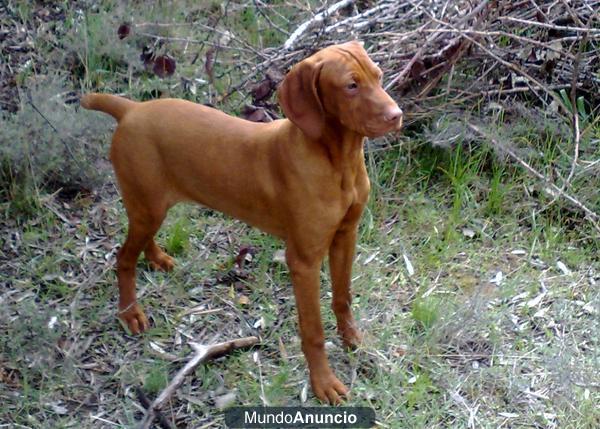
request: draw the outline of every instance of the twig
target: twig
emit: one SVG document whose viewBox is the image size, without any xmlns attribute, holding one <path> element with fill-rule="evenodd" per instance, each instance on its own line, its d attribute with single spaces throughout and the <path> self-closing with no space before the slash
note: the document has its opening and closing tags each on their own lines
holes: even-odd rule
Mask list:
<svg viewBox="0 0 600 429">
<path fill-rule="evenodd" d="M 423 55 L 423 54 L 430 44 L 438 38 L 441 33 L 434 32 L 429 36 L 407 64 L 405 66 L 400 73 L 393 78 L 385 87 L 386 91 L 405 77 L 409 73 L 413 66 Z M 477 14 L 483 11 L 489 2 L 485 0 L 458 21 L 457 25 L 468 21 L 472 17 L 477 16 Z M 438 22 L 437 30 L 442 26 L 450 26 L 443 21 L 439 20 L 432 16 L 432 20 Z M 427 13 L 430 13 L 426 10 L 423 10 Z"/>
<path fill-rule="evenodd" d="M 285 36 L 289 36 L 289 32 L 285 30 L 273 22 L 268 15 L 263 11 L 261 6 L 264 6 L 262 2 L 258 0 L 253 0 L 255 7 L 258 11 L 269 24 L 269 25 L 277 30 L 281 33 L 287 35 Z"/>
<path fill-rule="evenodd" d="M 505 37 L 541 47 L 558 53 L 562 56 L 565 56 L 571 58 L 575 58 L 570 52 L 559 49 L 550 44 L 527 37 L 522 36 L 503 31 L 481 31 L 469 29 L 461 30 L 443 28 L 441 29 L 435 29 L 423 30 L 426 32 L 441 32 L 455 34 L 469 34 L 485 36 L 498 36 Z"/>
<path fill-rule="evenodd" d="M 136 386 L 135 389 L 138 400 L 145 409 L 148 409 L 151 405 L 150 401 L 140 386 Z M 164 429 L 173 429 L 173 427 L 170 423 L 165 417 L 159 410 L 154 410 L 155 414 L 159 421 L 160 426 Z"/>
<path fill-rule="evenodd" d="M 309 20 L 300 25 L 290 36 L 284 43 L 283 46 L 284 49 L 288 50 L 292 49 L 296 42 L 304 32 L 322 22 L 328 17 L 340 9 L 350 5 L 355 1 L 353 0 L 343 0 L 335 3 L 324 11 L 315 15 Z"/>
<path fill-rule="evenodd" d="M 176 390 L 184 381 L 186 376 L 190 374 L 198 365 L 205 362 L 228 354 L 238 349 L 251 347 L 260 341 L 257 337 L 252 336 L 228 341 L 212 345 L 205 345 L 197 343 L 189 343 L 195 352 L 193 356 L 183 368 L 177 373 L 169 384 L 160 393 L 152 403 L 148 409 L 146 414 L 139 427 L 141 429 L 148 429 L 157 415 L 156 413 L 173 394 Z"/>
<path fill-rule="evenodd" d="M 535 26 L 547 28 L 562 31 L 568 31 L 590 33 L 600 33 L 600 29 L 596 29 L 577 27 L 567 26 L 563 26 L 534 21 L 526 20 L 512 17 L 508 16 L 503 16 L 498 18 L 500 20 L 520 23 L 529 26 Z"/>
<path fill-rule="evenodd" d="M 422 46 L 419 49 L 413 56 L 410 61 L 406 64 L 399 74 L 397 74 L 387 85 L 386 83 L 385 89 L 388 90 L 394 85 L 398 82 L 402 80 L 410 71 L 412 67 L 422 56 L 425 51 L 434 40 L 438 38 L 438 33 L 433 33 L 424 41 Z"/>
<path fill-rule="evenodd" d="M 577 105 L 577 99 L 576 94 L 577 82 L 579 75 L 579 70 L 582 52 L 587 42 L 588 33 L 585 33 L 580 43 L 578 52 L 575 61 L 570 94 L 573 123 L 573 131 L 574 153 L 570 171 L 568 176 L 563 184 L 562 189 L 569 185 L 571 180 L 573 177 L 578 162 L 580 143 L 580 134 L 579 113 Z"/>
<path fill-rule="evenodd" d="M 33 102 L 29 93 L 27 94 L 28 102 L 31 106 L 42 118 L 52 129 L 54 132 L 58 134 L 59 138 L 64 145 L 66 150 L 68 154 L 71 158 L 78 166 L 82 170 L 83 170 L 82 166 L 77 160 L 74 155 L 68 143 L 63 139 L 58 130 L 52 123 L 37 107 Z"/>
<path fill-rule="evenodd" d="M 468 123 L 468 126 L 479 135 L 491 141 L 495 145 L 499 147 L 520 164 L 530 173 L 544 182 L 553 192 L 550 194 L 558 194 L 583 211 L 597 230 L 600 231 L 600 226 L 597 222 L 600 220 L 600 216 L 581 202 L 554 184 L 550 179 L 539 172 L 520 157 L 512 150 L 508 147 L 487 134 L 474 124 Z"/>
<path fill-rule="evenodd" d="M 566 111 L 568 110 L 561 99 L 554 92 L 550 90 L 543 84 L 537 79 L 532 76 L 524 70 L 516 65 L 505 60 L 500 57 L 493 52 L 482 44 L 476 40 L 465 34 L 464 33 L 464 37 L 471 41 L 472 43 L 476 45 L 490 56 L 508 68 L 519 74 L 536 85 L 533 85 L 540 88 L 554 100 Z"/>
<path fill-rule="evenodd" d="M 352 16 L 340 21 L 325 28 L 324 33 L 329 33 L 338 27 L 346 25 L 351 23 L 355 27 L 355 22 L 372 15 L 379 12 L 384 9 L 390 6 L 390 3 L 385 3 L 376 6 L 365 11 L 357 15 Z"/>
</svg>

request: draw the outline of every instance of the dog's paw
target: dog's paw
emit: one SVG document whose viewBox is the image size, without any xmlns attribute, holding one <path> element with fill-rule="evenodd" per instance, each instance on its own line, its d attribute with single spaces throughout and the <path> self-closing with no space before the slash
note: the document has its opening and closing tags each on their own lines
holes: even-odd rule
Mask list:
<svg viewBox="0 0 600 429">
<path fill-rule="evenodd" d="M 172 271 L 175 265 L 175 261 L 172 257 L 162 251 L 159 255 L 154 255 L 149 259 L 149 263 L 150 267 L 154 270 L 168 272 Z"/>
<path fill-rule="evenodd" d="M 140 334 L 140 333 L 149 329 L 149 322 L 143 311 L 140 306 L 136 303 L 119 310 L 118 318 L 124 323 L 131 334 L 136 335 Z"/>
<path fill-rule="evenodd" d="M 353 326 L 349 326 L 344 329 L 338 329 L 338 333 L 342 340 L 344 347 L 350 350 L 356 350 L 363 342 L 363 334 L 357 328 Z"/>
<path fill-rule="evenodd" d="M 349 390 L 333 373 L 329 368 L 326 372 L 321 374 L 311 373 L 311 383 L 313 391 L 316 397 L 322 401 L 335 405 L 340 404 L 344 398 L 349 396 Z"/>
</svg>

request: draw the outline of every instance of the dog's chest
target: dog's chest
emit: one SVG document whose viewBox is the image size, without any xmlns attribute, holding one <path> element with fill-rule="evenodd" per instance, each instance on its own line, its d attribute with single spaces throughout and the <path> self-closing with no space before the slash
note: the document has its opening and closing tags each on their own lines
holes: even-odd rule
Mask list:
<svg viewBox="0 0 600 429">
<path fill-rule="evenodd" d="M 342 200 L 345 206 L 349 208 L 354 205 L 358 204 L 361 205 L 365 203 L 368 197 L 369 187 L 368 177 L 366 175 L 363 169 L 356 168 L 354 169 L 348 169 L 342 172 L 340 191 L 341 191 Z"/>
</svg>

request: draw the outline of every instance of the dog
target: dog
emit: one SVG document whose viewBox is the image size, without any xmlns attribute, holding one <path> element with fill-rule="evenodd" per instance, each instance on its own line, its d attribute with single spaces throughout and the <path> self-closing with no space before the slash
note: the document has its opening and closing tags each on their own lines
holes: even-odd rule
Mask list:
<svg viewBox="0 0 600 429">
<path fill-rule="evenodd" d="M 329 365 L 320 313 L 320 268 L 325 255 L 329 257 L 333 293 L 332 308 L 336 316 L 338 333 L 346 347 L 355 348 L 362 340 L 351 310 L 351 273 L 359 221 L 369 195 L 370 185 L 364 160 L 363 143 L 366 137 L 376 137 L 401 129 L 403 114 L 397 103 L 381 88 L 382 72 L 358 41 L 326 47 L 292 67 L 278 88 L 278 100 L 286 118 L 267 123 L 257 123 L 234 117 L 215 109 L 180 99 L 163 99 L 139 102 L 108 94 L 85 94 L 80 101 L 83 108 L 107 112 L 119 122 L 112 139 L 110 155 L 129 222 L 127 238 L 117 255 L 117 272 L 119 292 L 119 317 L 134 335 L 148 329 L 149 323 L 136 298 L 136 262 L 142 250 L 153 268 L 170 271 L 175 261 L 157 245 L 154 238 L 170 207 L 179 202 L 196 202 L 234 217 L 284 240 L 286 247 L 286 258 L 296 299 L 302 348 L 308 365 L 313 393 L 321 400 L 337 404 L 348 394 L 348 389 L 334 374 Z"/>
</svg>

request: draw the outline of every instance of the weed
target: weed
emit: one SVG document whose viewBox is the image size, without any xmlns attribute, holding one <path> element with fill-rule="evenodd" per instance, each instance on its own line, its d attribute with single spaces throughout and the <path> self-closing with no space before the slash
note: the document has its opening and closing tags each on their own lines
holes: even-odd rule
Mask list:
<svg viewBox="0 0 600 429">
<path fill-rule="evenodd" d="M 412 306 L 411 315 L 416 324 L 416 327 L 418 331 L 424 330 L 426 331 L 432 328 L 436 321 L 439 319 L 440 303 L 437 298 L 428 297 L 426 298 L 421 298 L 415 301 Z"/>
<path fill-rule="evenodd" d="M 499 215 L 505 208 L 504 203 L 506 195 L 506 186 L 504 182 L 505 176 L 505 171 L 503 167 L 495 163 L 492 169 L 492 177 L 490 178 L 489 189 L 484 213 L 489 216 Z"/>
<path fill-rule="evenodd" d="M 161 365 L 150 369 L 146 376 L 144 380 L 144 390 L 150 394 L 155 395 L 163 389 L 166 385 L 168 381 L 168 375 L 165 371 L 165 368 Z"/>
<path fill-rule="evenodd" d="M 167 237 L 165 244 L 165 248 L 168 254 L 173 255 L 179 255 L 184 253 L 190 247 L 190 234 L 191 226 L 186 218 L 181 218 L 169 226 L 165 233 Z"/>
</svg>

